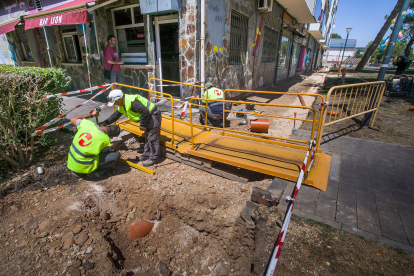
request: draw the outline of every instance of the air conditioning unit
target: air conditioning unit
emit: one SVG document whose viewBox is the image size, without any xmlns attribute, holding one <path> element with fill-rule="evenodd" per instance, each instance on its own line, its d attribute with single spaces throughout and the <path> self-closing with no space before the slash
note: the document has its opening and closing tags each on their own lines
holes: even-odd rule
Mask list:
<svg viewBox="0 0 414 276">
<path fill-rule="evenodd" d="M 259 0 L 258 3 L 258 10 L 262 12 L 270 12 L 272 11 L 273 1 L 274 0 Z"/>
</svg>

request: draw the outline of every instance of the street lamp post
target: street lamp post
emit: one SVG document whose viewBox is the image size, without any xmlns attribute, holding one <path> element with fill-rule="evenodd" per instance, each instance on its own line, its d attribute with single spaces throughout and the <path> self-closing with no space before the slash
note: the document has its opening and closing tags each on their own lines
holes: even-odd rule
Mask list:
<svg viewBox="0 0 414 276">
<path fill-rule="evenodd" d="M 342 65 L 343 59 L 347 44 L 348 36 L 349 38 L 349 33 L 351 32 L 352 28 L 346 28 L 347 34 L 347 35 L 346 39 L 343 53 L 341 61 L 341 65 Z"/>
<path fill-rule="evenodd" d="M 339 60 L 341 55 L 343 44 L 344 46 L 344 43 L 340 43 L 341 46 L 340 51 L 338 57 L 338 62 L 337 62 L 339 66 Z"/>
</svg>

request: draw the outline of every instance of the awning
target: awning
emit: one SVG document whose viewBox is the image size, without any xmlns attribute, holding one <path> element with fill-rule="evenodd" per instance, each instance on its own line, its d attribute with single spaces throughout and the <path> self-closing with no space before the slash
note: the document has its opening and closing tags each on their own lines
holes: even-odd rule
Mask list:
<svg viewBox="0 0 414 276">
<path fill-rule="evenodd" d="M 64 4 L 55 7 L 44 11 L 40 13 L 38 13 L 24 17 L 25 21 L 25 30 L 34 28 L 39 27 L 59 25 L 69 25 L 76 24 L 91 23 L 92 19 L 87 10 L 86 3 L 93 1 L 89 0 L 73 0 L 73 1 L 64 3 Z"/>
<path fill-rule="evenodd" d="M 9 20 L 0 23 L 0 35 L 3 34 L 7 33 L 14 30 L 16 25 L 20 23 L 20 18 L 15 19 Z"/>
</svg>

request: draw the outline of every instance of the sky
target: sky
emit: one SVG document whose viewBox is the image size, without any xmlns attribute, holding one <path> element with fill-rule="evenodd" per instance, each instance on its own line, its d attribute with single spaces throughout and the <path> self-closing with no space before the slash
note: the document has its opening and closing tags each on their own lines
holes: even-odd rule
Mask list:
<svg viewBox="0 0 414 276">
<path fill-rule="evenodd" d="M 339 0 L 336 18 L 333 31 L 333 33 L 338 33 L 345 40 L 347 33 L 345 28 L 353 28 L 349 35 L 349 39 L 357 39 L 357 47 L 365 47 L 369 42 L 374 40 L 386 20 L 384 17 L 386 14 L 390 14 L 398 1 L 396 0 Z M 388 30 L 384 37 L 385 38 L 392 32 Z"/>
</svg>

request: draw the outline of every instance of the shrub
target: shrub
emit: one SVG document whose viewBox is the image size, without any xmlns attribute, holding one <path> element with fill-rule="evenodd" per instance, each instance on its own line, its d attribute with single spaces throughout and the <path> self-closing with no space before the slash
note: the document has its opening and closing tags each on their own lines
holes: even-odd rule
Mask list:
<svg viewBox="0 0 414 276">
<path fill-rule="evenodd" d="M 65 71 L 61 69 L 32 67 L 18 67 L 7 65 L 0 65 L 0 154 L 1 158 L 5 160 L 15 167 L 19 168 L 23 168 L 30 164 L 33 158 L 34 146 L 34 137 L 30 136 L 36 128 L 62 113 L 62 99 L 55 97 L 35 103 L 35 101 L 41 99 L 49 94 L 64 91 L 69 84 L 71 79 L 65 76 Z"/>
</svg>

